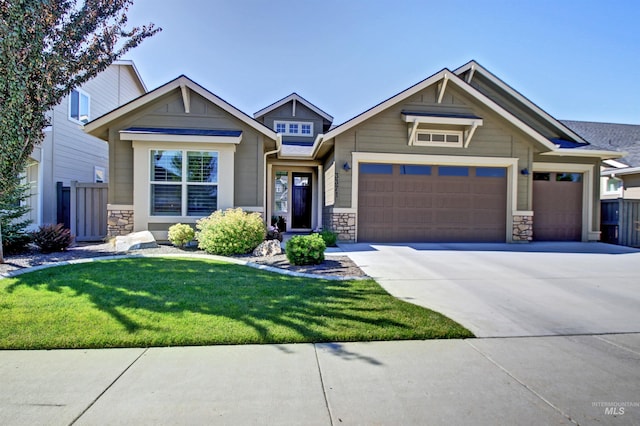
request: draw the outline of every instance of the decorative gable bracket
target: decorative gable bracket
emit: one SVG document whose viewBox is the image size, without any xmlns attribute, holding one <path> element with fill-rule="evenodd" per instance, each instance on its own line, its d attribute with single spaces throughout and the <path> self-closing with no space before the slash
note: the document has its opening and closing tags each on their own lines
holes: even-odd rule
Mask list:
<svg viewBox="0 0 640 426">
<path fill-rule="evenodd" d="M 408 145 L 437 146 L 468 147 L 478 126 L 482 126 L 483 122 L 482 118 L 474 116 L 433 114 L 418 112 L 402 112 L 404 122 L 412 124 L 409 129 Z M 432 137 L 421 140 L 418 139 L 418 135 L 427 132 L 433 135 L 438 135 L 438 140 Z M 439 126 L 457 129 L 459 130 L 440 130 Z"/>
</svg>

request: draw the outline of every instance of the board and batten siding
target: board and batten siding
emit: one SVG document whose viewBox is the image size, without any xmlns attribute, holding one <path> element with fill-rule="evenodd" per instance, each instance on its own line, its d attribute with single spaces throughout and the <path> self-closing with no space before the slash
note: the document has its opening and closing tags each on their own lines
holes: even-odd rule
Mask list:
<svg viewBox="0 0 640 426">
<path fill-rule="evenodd" d="M 317 134 L 322 133 L 323 127 L 323 118 L 300 102 L 296 102 L 295 117 L 293 114 L 293 101 L 291 101 L 274 110 L 269 112 L 260 118 L 261 122 L 270 129 L 275 131 L 274 121 L 292 121 L 313 122 L 313 133 L 312 137 L 298 136 L 283 136 L 283 142 L 292 141 L 307 141 L 311 143 L 314 141 Z"/>
<path fill-rule="evenodd" d="M 530 168 L 535 149 L 534 142 L 528 140 L 524 133 L 489 109 L 478 106 L 454 87 L 448 87 L 441 105 L 436 102 L 437 90 L 432 86 L 374 116 L 347 132 L 336 137 L 335 150 L 336 163 L 341 164 L 347 161 L 352 163 L 352 152 L 375 152 L 397 154 L 423 154 L 428 155 L 518 158 L 518 169 Z M 411 125 L 402 120 L 402 111 L 417 111 L 444 114 L 464 114 L 477 116 L 483 118 L 483 125 L 477 128 L 470 144 L 467 148 L 458 148 L 415 146 L 408 146 L 408 136 Z M 351 173 L 338 168 L 337 172 L 338 186 L 336 197 L 336 207 L 345 208 L 356 207 L 351 205 Z M 531 188 L 528 177 L 519 174 L 517 184 L 517 209 L 529 210 L 531 201 Z M 446 129 L 451 127 L 434 125 L 425 126 L 420 128 Z"/>
</svg>

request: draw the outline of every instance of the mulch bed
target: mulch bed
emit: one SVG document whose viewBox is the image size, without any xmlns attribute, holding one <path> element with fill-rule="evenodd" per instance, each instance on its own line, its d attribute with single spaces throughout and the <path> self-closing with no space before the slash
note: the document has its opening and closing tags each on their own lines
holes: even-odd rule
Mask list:
<svg viewBox="0 0 640 426">
<path fill-rule="evenodd" d="M 65 251 L 47 254 L 41 253 L 34 245 L 23 253 L 5 256 L 5 263 L 0 265 L 0 274 L 23 268 L 77 259 L 116 255 L 113 244 L 108 243 L 98 244 L 78 244 Z M 325 275 L 363 277 L 367 275 L 347 256 L 331 255 L 325 257 L 325 261 L 318 265 L 295 266 L 290 264 L 284 254 L 270 257 L 255 257 L 251 255 L 235 256 L 246 261 L 298 272 Z M 196 249 L 182 249 L 169 245 L 161 245 L 156 248 L 131 251 L 127 254 L 153 254 L 206 253 Z"/>
</svg>

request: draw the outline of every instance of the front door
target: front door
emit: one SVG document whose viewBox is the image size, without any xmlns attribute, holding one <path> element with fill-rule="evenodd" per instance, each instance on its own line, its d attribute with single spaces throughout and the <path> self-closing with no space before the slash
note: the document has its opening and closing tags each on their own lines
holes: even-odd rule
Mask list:
<svg viewBox="0 0 640 426">
<path fill-rule="evenodd" d="M 292 175 L 293 180 L 292 201 L 292 228 L 300 228 L 309 229 L 311 228 L 312 206 L 312 173 L 300 173 L 294 172 Z"/>
</svg>

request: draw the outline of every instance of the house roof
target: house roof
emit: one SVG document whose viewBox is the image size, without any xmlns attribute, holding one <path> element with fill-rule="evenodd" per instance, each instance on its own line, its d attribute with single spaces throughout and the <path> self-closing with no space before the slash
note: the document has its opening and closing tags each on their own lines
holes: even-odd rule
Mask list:
<svg viewBox="0 0 640 426">
<path fill-rule="evenodd" d="M 300 103 L 304 105 L 308 108 L 313 111 L 317 114 L 321 116 L 330 123 L 333 121 L 333 117 L 308 101 L 301 96 L 294 92 L 291 94 L 258 111 L 253 115 L 256 119 L 265 115 L 269 112 L 274 110 L 290 102 L 295 101 Z"/>
<path fill-rule="evenodd" d="M 473 74 L 478 73 L 480 74 L 520 103 L 527 108 L 533 111 L 535 115 L 541 118 L 553 127 L 570 137 L 579 143 L 586 143 L 586 141 L 578 134 L 561 122 L 553 117 L 533 102 L 492 73 L 481 65 L 476 60 L 472 60 L 455 70 L 454 73 L 459 76 L 467 72 L 471 73 L 471 79 L 473 78 Z"/>
<path fill-rule="evenodd" d="M 122 130 L 129 133 L 152 134 L 157 134 L 203 136 L 223 136 L 236 137 L 241 135 L 243 131 L 227 130 L 203 129 L 179 128 L 157 128 L 135 127 L 131 127 Z"/>
<path fill-rule="evenodd" d="M 554 150 L 555 146 L 552 142 L 501 106 L 473 87 L 465 82 L 456 74 L 445 68 L 429 77 L 384 101 L 364 112 L 327 132 L 322 138 L 317 141 L 317 147 L 315 153 L 324 141 L 330 140 L 367 120 L 377 114 L 421 91 L 432 85 L 444 80 L 451 82 L 470 96 L 478 100 L 499 115 L 503 117 L 534 139 L 550 151 Z"/>
<path fill-rule="evenodd" d="M 607 123 L 567 120 L 562 120 L 562 123 L 575 131 L 592 145 L 586 149 L 597 149 L 623 152 L 627 153 L 618 161 L 628 166 L 635 167 L 640 166 L 640 125 Z"/>
<path fill-rule="evenodd" d="M 269 138 L 278 142 L 281 138 L 272 130 L 198 84 L 183 74 L 175 79 L 119 107 L 91 121 L 84 126 L 85 132 L 92 134 L 99 137 L 105 138 L 104 132 L 113 121 L 118 119 L 131 112 L 146 105 L 150 102 L 175 90 L 180 90 L 186 103 L 189 98 L 189 90 L 198 94 L 243 122 Z"/>
</svg>

